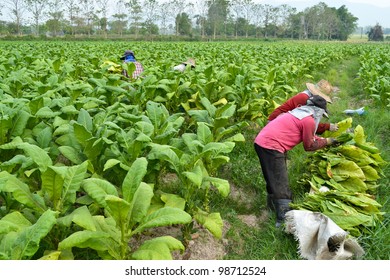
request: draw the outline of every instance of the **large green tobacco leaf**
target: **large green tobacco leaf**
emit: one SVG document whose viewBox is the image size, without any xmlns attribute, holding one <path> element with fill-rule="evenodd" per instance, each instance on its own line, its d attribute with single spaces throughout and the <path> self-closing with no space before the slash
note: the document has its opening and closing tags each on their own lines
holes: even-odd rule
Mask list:
<svg viewBox="0 0 390 280">
<path fill-rule="evenodd" d="M 39 248 L 40 241 L 49 233 L 52 228 L 56 223 L 56 212 L 50 210 L 46 210 L 40 217 L 35 224 L 27 227 L 20 228 L 20 231 L 10 232 L 1 238 L 0 249 L 4 254 L 8 256 L 8 259 L 15 260 L 29 259 L 31 257 L 36 253 Z"/>
<path fill-rule="evenodd" d="M 46 127 L 43 129 L 37 134 L 36 139 L 38 146 L 44 149 L 49 147 L 53 140 L 52 130 L 50 127 Z"/>
<path fill-rule="evenodd" d="M 360 166 L 364 166 L 370 164 L 375 164 L 375 161 L 369 156 L 368 152 L 364 151 L 358 147 L 357 147 L 353 145 L 340 145 L 342 146 L 336 148 L 335 150 L 343 155 L 347 158 L 355 162 Z"/>
<path fill-rule="evenodd" d="M 88 206 L 81 206 L 83 207 L 76 208 L 68 217 L 64 217 L 64 220 L 68 218 L 76 224 L 85 229 L 92 231 L 96 231 L 97 227 L 93 218 L 93 217 L 87 207 Z M 69 221 L 68 226 L 71 225 Z"/>
<path fill-rule="evenodd" d="M 207 110 L 189 110 L 188 113 L 191 117 L 192 118 L 198 122 L 212 123 L 212 118 Z"/>
<path fill-rule="evenodd" d="M 202 150 L 204 146 L 204 143 L 203 145 L 199 139 L 198 141 L 197 135 L 193 133 L 185 133 L 181 136 L 181 140 L 182 140 L 186 146 L 186 147 L 190 153 L 195 155 L 199 154 Z"/>
<path fill-rule="evenodd" d="M 73 247 L 86 248 L 91 248 L 97 251 L 107 251 L 111 247 L 118 249 L 113 242 L 109 233 L 102 231 L 95 231 L 86 230 L 82 231 L 79 231 L 72 234 L 68 237 L 60 242 L 58 245 L 58 250 L 65 250 L 69 249 Z M 117 251 L 115 254 L 118 257 L 115 259 L 121 259 Z"/>
<path fill-rule="evenodd" d="M 211 182 L 213 186 L 217 188 L 219 192 L 223 197 L 227 197 L 229 195 L 230 191 L 230 185 L 228 181 L 224 179 L 217 178 L 211 177 L 206 177 L 205 180 Z"/>
<path fill-rule="evenodd" d="M 354 141 L 359 144 L 362 144 L 366 142 L 366 138 L 363 127 L 360 125 L 358 125 L 354 130 Z"/>
<path fill-rule="evenodd" d="M 343 181 L 339 182 L 345 189 L 350 191 L 353 192 L 361 192 L 363 193 L 367 191 L 368 189 L 366 182 L 359 178 L 353 177 L 355 178 L 351 177 Z"/>
<path fill-rule="evenodd" d="M 144 176 L 146 175 L 148 162 L 147 162 L 146 158 L 137 158 L 133 163 L 124 180 L 122 184 L 122 194 L 124 199 L 128 202 L 132 202 L 135 193 L 137 189 L 141 183 Z"/>
<path fill-rule="evenodd" d="M 27 125 L 27 123 L 29 119 L 31 116 L 29 113 L 24 110 L 20 110 L 16 116 L 13 121 L 13 126 L 11 130 L 11 135 L 14 137 L 22 135 Z"/>
<path fill-rule="evenodd" d="M 3 217 L 0 221 L 0 235 L 6 234 L 10 232 L 18 232 L 25 228 L 26 228 L 32 225 L 30 221 L 25 218 L 20 212 L 15 211 Z"/>
<path fill-rule="evenodd" d="M 130 203 L 116 196 L 108 195 L 107 195 L 105 199 L 107 204 L 107 209 L 110 214 L 114 219 L 116 222 L 117 227 L 121 229 L 126 229 L 128 226 L 128 219 L 130 208 Z"/>
<path fill-rule="evenodd" d="M 145 241 L 138 249 L 137 251 L 132 254 L 132 258 L 138 260 L 172 260 L 171 251 L 178 250 L 184 251 L 184 247 L 182 243 L 178 240 L 170 236 L 164 236 Z"/>
<path fill-rule="evenodd" d="M 143 182 L 141 182 L 138 187 L 134 193 L 132 201 L 130 203 L 130 207 L 128 213 L 127 222 L 132 226 L 141 221 L 146 215 L 151 203 L 151 200 L 154 194 L 153 191 L 153 187 Z"/>
<path fill-rule="evenodd" d="M 210 231 L 215 237 L 220 238 L 222 237 L 222 232 L 223 222 L 220 213 L 209 213 L 199 210 L 198 211 L 194 216 L 197 221 L 198 222 Z"/>
<path fill-rule="evenodd" d="M 163 104 L 150 101 L 148 101 L 146 107 L 146 111 L 149 118 L 151 122 L 154 126 L 156 130 L 161 127 L 161 126 L 169 116 L 169 112 L 168 111 Z"/>
<path fill-rule="evenodd" d="M 7 116 L 6 118 L 0 117 L 0 144 L 5 143 L 9 141 L 8 138 L 8 134 L 9 130 L 12 126 L 12 120 Z"/>
<path fill-rule="evenodd" d="M 54 209 L 61 212 L 65 210 L 70 206 L 73 205 L 76 200 L 76 192 L 80 189 L 82 181 L 86 178 L 88 162 L 85 162 L 80 165 L 70 166 L 72 167 L 64 166 L 53 166 L 47 171 L 42 175 L 42 190 L 46 193 L 53 203 Z"/>
<path fill-rule="evenodd" d="M 349 178 L 358 178 L 364 180 L 366 179 L 364 174 L 362 170 L 355 162 L 347 160 L 342 160 L 341 162 L 331 168 L 332 175 L 331 177 L 337 181 L 337 182 L 345 180 Z"/>
<path fill-rule="evenodd" d="M 40 171 L 42 172 L 46 171 L 47 168 L 53 164 L 51 159 L 46 151 L 39 147 L 35 145 L 24 142 L 22 141 L 20 137 L 15 137 L 12 142 L 6 144 L 0 145 L 0 149 L 19 149 L 23 150 L 26 154 L 28 156 L 37 164 Z"/>
<path fill-rule="evenodd" d="M 153 159 L 163 160 L 168 162 L 171 164 L 172 168 L 178 172 L 180 172 L 181 169 L 180 160 L 178 156 L 174 151 L 174 147 L 167 145 L 151 144 L 152 149 L 151 150 L 148 155 L 148 159 L 155 160 Z"/>
<path fill-rule="evenodd" d="M 83 161 L 79 151 L 75 148 L 71 146 L 60 146 L 58 148 L 62 155 L 66 157 L 68 159 L 74 164 L 81 164 Z"/>
<path fill-rule="evenodd" d="M 91 248 L 97 251 L 101 258 L 106 259 L 115 259 L 117 260 L 124 259 L 120 252 L 121 236 L 120 230 L 116 226 L 115 220 L 111 217 L 106 219 L 102 216 L 92 216 L 86 206 L 77 209 L 67 216 L 59 219 L 59 223 L 65 226 L 69 227 L 72 221 L 85 230 L 79 231 L 72 234 L 60 242 L 58 248 L 62 254 L 73 247 L 86 248 Z"/>
<path fill-rule="evenodd" d="M 365 177 L 367 181 L 375 181 L 379 179 L 380 179 L 380 177 L 376 169 L 368 165 L 364 166 L 361 167 L 361 168 L 364 173 Z"/>
<path fill-rule="evenodd" d="M 2 162 L 0 165 L 2 170 L 11 172 L 16 169 L 14 168 L 17 166 L 19 167 L 19 171 L 23 171 L 27 169 L 29 167 L 34 164 L 33 160 L 30 158 L 23 155 L 17 154 L 19 155 L 16 155 L 11 159 L 7 161 Z"/>
<path fill-rule="evenodd" d="M 343 203 L 338 200 L 332 201 L 326 201 L 322 202 L 322 213 L 323 213 L 330 218 L 339 226 L 344 229 L 349 229 L 361 225 L 368 226 L 372 226 L 372 217 L 358 212 L 355 208 Z"/>
<path fill-rule="evenodd" d="M 3 170 L 0 174 L 0 191 L 8 192 L 12 193 L 14 199 L 20 203 L 37 211 L 42 214 L 47 208 L 43 198 L 37 194 L 31 192 L 29 186 L 14 176 Z"/>
<path fill-rule="evenodd" d="M 79 115 L 78 116 L 77 123 L 84 127 L 90 132 L 94 131 L 93 130 L 93 122 L 92 118 L 89 114 L 85 109 L 80 109 Z"/>
<path fill-rule="evenodd" d="M 77 123 L 73 123 L 74 135 L 81 145 L 85 146 L 85 142 L 89 140 L 88 139 L 92 138 L 92 133 L 87 129 L 85 125 Z"/>
<path fill-rule="evenodd" d="M 42 107 L 36 112 L 35 117 L 40 118 L 47 119 L 51 119 L 55 117 L 60 115 L 62 113 L 60 112 L 54 112 L 51 108 L 47 107 Z"/>
<path fill-rule="evenodd" d="M 346 132 L 352 125 L 352 118 L 347 118 L 337 123 L 338 125 L 338 130 L 336 131 L 330 131 L 328 130 L 323 133 L 322 136 L 326 138 L 328 137 L 332 137 L 335 138 Z"/>
<path fill-rule="evenodd" d="M 105 208 L 107 205 L 105 198 L 108 195 L 118 196 L 118 192 L 116 187 L 112 184 L 106 180 L 98 178 L 90 178 L 83 180 L 81 186 L 95 202 L 97 202 L 101 207 Z"/>
<path fill-rule="evenodd" d="M 170 226 L 176 224 L 185 224 L 190 223 L 192 219 L 189 214 L 177 208 L 164 207 L 148 215 L 143 219 L 139 225 L 133 232 L 133 234 L 142 232 L 146 229 L 155 227 L 166 226 Z"/>
<path fill-rule="evenodd" d="M 44 194 L 48 197 L 50 201 L 48 204 L 52 207 L 57 210 L 60 210 L 61 204 L 62 191 L 62 187 L 64 182 L 64 178 L 59 174 L 55 172 L 52 168 L 48 168 L 41 176 L 42 184 L 42 190 Z"/>
<path fill-rule="evenodd" d="M 203 180 L 203 172 L 201 167 L 198 163 L 193 169 L 192 171 L 187 171 L 183 172 L 183 175 L 188 179 L 197 187 L 199 188 L 202 184 Z"/>
<path fill-rule="evenodd" d="M 204 145 L 213 141 L 213 136 L 210 129 L 206 124 L 207 123 L 199 122 L 198 121 L 197 136 L 198 140 Z"/>
<path fill-rule="evenodd" d="M 163 206 L 168 207 L 177 208 L 184 211 L 185 209 L 186 201 L 181 197 L 177 195 L 173 194 L 163 193 L 160 197 L 161 201 L 162 201 L 166 204 Z"/>
</svg>

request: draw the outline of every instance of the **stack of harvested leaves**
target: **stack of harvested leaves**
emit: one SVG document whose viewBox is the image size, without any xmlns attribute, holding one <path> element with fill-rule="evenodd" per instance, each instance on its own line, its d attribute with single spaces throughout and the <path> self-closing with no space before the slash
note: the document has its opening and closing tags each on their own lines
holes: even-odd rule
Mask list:
<svg viewBox="0 0 390 280">
<path fill-rule="evenodd" d="M 377 187 L 377 180 L 384 175 L 382 169 L 386 163 L 380 155 L 379 149 L 372 143 L 366 142 L 363 127 L 359 125 L 351 132 L 352 118 L 348 118 L 338 123 L 339 125 L 339 130 L 335 132 L 326 132 L 325 137 L 334 137 L 339 140 L 340 145 L 336 147 L 320 150 L 309 156 L 308 163 L 308 173 L 302 181 L 311 185 L 311 192 L 306 195 L 302 202 L 291 205 L 293 209 L 304 209 L 316 212 L 321 212 L 330 218 L 340 227 L 354 236 L 358 236 L 367 228 L 382 220 L 384 213 L 380 211 L 381 206 L 375 199 L 375 195 Z"/>
</svg>

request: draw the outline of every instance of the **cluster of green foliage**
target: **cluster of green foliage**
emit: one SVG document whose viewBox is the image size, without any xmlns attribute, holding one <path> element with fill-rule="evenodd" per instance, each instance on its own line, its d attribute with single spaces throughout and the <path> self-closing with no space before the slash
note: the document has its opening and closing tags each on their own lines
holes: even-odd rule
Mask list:
<svg viewBox="0 0 390 280">
<path fill-rule="evenodd" d="M 388 45 L 381 46 L 373 46 L 362 53 L 360 57 L 361 66 L 358 74 L 361 81 L 363 85 L 365 93 L 376 102 L 377 105 L 382 106 L 390 107 L 390 79 L 388 74 L 390 70 L 390 49 Z"/>
<path fill-rule="evenodd" d="M 76 248 L 92 250 L 96 259 L 171 259 L 171 251 L 185 249 L 183 243 L 170 235 L 149 240 L 137 247 L 130 245 L 129 241 L 139 238 L 153 228 L 179 224 L 183 230 L 182 242 L 187 240 L 196 221 L 217 237 L 222 236 L 222 216 L 210 208 L 210 193 L 225 197 L 229 194 L 229 181 L 218 177 L 218 170 L 230 160 L 229 155 L 237 143 L 245 140 L 239 131 L 250 122 L 263 124 L 270 108 L 298 90 L 293 86 L 295 80 L 310 79 L 309 73 L 332 60 L 338 60 L 359 50 L 348 47 L 335 48 L 332 44 L 319 47 L 313 44 L 306 44 L 302 47 L 289 44 L 273 45 L 251 44 L 202 44 L 198 45 L 166 44 L 139 44 L 135 54 L 147 69 L 140 80 L 129 80 L 112 70 L 107 60 L 117 62 L 122 51 L 129 48 L 127 44 L 92 43 L 18 43 L 18 48 L 5 42 L 1 45 L 0 68 L 0 159 L 0 258 L 5 259 L 70 259 L 83 257 Z M 190 53 L 197 58 L 198 66 L 182 73 L 173 71 L 172 67 L 175 63 L 169 55 L 172 49 L 176 49 L 182 61 Z M 175 173 L 179 187 L 172 189 L 165 189 L 161 179 L 169 173 Z M 129 73 L 134 70 L 134 64 L 124 65 Z"/>
</svg>

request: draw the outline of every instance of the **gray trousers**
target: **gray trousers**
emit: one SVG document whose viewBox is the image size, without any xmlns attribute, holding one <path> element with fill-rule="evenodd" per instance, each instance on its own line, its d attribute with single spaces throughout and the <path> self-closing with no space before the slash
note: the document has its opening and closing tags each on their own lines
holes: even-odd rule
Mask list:
<svg viewBox="0 0 390 280">
<path fill-rule="evenodd" d="M 266 187 L 267 193 L 273 195 L 273 199 L 292 199 L 292 194 L 289 185 L 287 167 L 287 153 L 281 153 L 275 150 L 263 148 L 255 143 L 254 146 L 256 152 L 259 158 L 260 163 L 263 175 L 266 182 Z"/>
</svg>

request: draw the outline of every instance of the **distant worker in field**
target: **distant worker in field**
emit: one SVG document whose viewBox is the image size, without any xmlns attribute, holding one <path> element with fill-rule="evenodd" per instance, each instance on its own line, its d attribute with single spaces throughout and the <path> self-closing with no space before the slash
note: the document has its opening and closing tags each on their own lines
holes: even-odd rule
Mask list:
<svg viewBox="0 0 390 280">
<path fill-rule="evenodd" d="M 290 98 L 281 105 L 274 110 L 268 117 L 268 121 L 272 121 L 281 114 L 292 110 L 298 107 L 306 105 L 309 98 L 315 95 L 320 96 L 325 99 L 328 103 L 332 103 L 331 94 L 338 91 L 338 87 L 334 87 L 327 81 L 323 79 L 316 84 L 306 83 L 307 89 Z M 325 123 L 320 123 L 317 130 L 316 134 L 321 134 L 327 130 L 334 131 L 338 130 L 337 124 Z"/>
<path fill-rule="evenodd" d="M 184 72 L 187 67 L 188 64 L 191 68 L 192 69 L 194 69 L 196 65 L 195 60 L 194 58 L 188 58 L 187 61 L 183 62 L 178 65 L 177 65 L 172 68 L 176 71 Z"/>
<path fill-rule="evenodd" d="M 144 72 L 144 69 L 142 64 L 136 60 L 134 53 L 132 50 L 126 50 L 123 55 L 120 59 L 123 60 L 124 63 L 134 63 L 135 67 L 136 67 L 133 73 L 132 74 L 132 78 L 135 79 L 139 77 L 142 72 Z M 122 74 L 128 78 L 129 78 L 129 76 L 126 70 L 124 70 L 123 69 Z"/>
<path fill-rule="evenodd" d="M 320 121 L 323 116 L 328 117 L 327 110 L 327 101 L 322 97 L 318 95 L 314 95 L 307 99 L 307 105 L 300 106 L 292 110 L 282 114 L 269 123 L 259 132 L 254 141 L 254 147 L 259 159 L 264 179 L 266 183 L 267 201 L 267 207 L 272 210 L 276 210 L 276 226 L 279 227 L 284 221 L 286 212 L 290 210 L 289 204 L 292 202 L 292 193 L 289 186 L 287 163 L 287 152 L 302 142 L 305 151 L 314 151 L 325 147 L 329 145 L 338 145 L 337 139 L 331 138 L 326 138 L 320 137 L 315 134 Z"/>
</svg>

